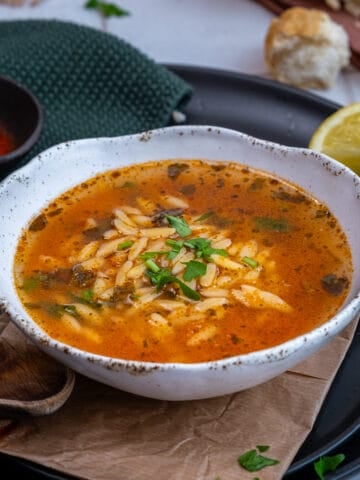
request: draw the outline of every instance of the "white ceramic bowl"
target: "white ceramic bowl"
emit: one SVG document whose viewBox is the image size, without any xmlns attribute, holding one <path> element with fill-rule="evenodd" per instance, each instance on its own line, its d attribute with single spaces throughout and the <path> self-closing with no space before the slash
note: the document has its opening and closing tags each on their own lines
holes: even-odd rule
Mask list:
<svg viewBox="0 0 360 480">
<path fill-rule="evenodd" d="M 260 140 L 232 130 L 203 126 L 177 126 L 124 137 L 88 139 L 69 142 L 51 148 L 39 155 L 28 164 L 8 177 L 0 186 L 1 223 L 0 238 L 0 301 L 11 315 L 16 325 L 44 351 L 78 372 L 99 381 L 117 388 L 147 397 L 170 400 L 184 400 L 214 397 L 246 389 L 271 379 L 303 360 L 326 344 L 360 313 L 360 178 L 342 165 L 325 156 L 306 149 L 291 148 Z M 13 279 L 13 258 L 20 233 L 31 217 L 56 196 L 82 181 L 100 172 L 134 163 L 171 158 L 198 158 L 235 161 L 276 174 L 299 185 L 325 203 L 340 221 L 351 245 L 354 267 L 351 291 L 342 309 L 328 322 L 306 334 L 274 347 L 217 361 L 194 364 L 163 364 L 129 361 L 91 354 L 61 343 L 51 338 L 35 324 L 23 308 L 15 290 Z"/>
</svg>

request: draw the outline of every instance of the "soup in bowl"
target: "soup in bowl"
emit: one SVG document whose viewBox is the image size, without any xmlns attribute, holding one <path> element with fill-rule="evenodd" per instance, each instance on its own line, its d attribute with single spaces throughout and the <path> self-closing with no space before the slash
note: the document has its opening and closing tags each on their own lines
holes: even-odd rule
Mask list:
<svg viewBox="0 0 360 480">
<path fill-rule="evenodd" d="M 49 149 L 6 180 L 0 192 L 6 210 L 3 220 L 8 244 L 2 247 L 1 296 L 14 321 L 40 348 L 80 373 L 126 391 L 158 399 L 181 400 L 213 397 L 249 388 L 272 378 L 298 363 L 326 343 L 356 317 L 360 310 L 359 225 L 354 219 L 359 213 L 359 178 L 345 167 L 326 157 L 307 150 L 284 147 L 226 129 L 190 126 L 168 128 L 127 137 L 80 140 Z M 342 200 L 335 201 L 334 190 L 341 192 Z"/>
</svg>

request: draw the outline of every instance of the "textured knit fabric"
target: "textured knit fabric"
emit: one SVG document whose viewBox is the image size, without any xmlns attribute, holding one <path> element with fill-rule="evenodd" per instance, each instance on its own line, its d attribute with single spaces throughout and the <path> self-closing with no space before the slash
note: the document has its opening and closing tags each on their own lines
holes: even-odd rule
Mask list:
<svg viewBox="0 0 360 480">
<path fill-rule="evenodd" d="M 168 125 L 174 109 L 180 109 L 191 97 L 191 87 L 167 69 L 157 64 L 133 47 L 116 37 L 91 28 L 71 23 L 49 20 L 0 21 L 0 75 L 12 78 L 32 91 L 41 103 L 45 116 L 44 127 L 38 142 L 20 163 L 23 164 L 39 152 L 52 145 L 72 139 L 99 136 L 113 136 L 139 132 Z"/>
</svg>

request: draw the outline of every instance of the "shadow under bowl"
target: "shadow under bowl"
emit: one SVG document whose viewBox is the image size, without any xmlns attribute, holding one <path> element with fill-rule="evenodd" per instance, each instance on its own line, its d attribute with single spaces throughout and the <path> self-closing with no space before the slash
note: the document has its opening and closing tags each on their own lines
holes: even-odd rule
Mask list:
<svg viewBox="0 0 360 480">
<path fill-rule="evenodd" d="M 29 90 L 12 79 L 5 77 L 0 77 L 0 126 L 12 139 L 13 146 L 10 151 L 0 156 L 0 167 L 9 167 L 13 166 L 31 149 L 38 139 L 43 126 L 43 110 L 38 100 Z"/>
</svg>

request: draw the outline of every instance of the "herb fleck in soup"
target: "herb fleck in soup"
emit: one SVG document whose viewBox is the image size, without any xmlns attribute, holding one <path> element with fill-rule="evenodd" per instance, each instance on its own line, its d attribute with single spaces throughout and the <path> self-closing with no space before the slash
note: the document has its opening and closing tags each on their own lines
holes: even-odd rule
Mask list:
<svg viewBox="0 0 360 480">
<path fill-rule="evenodd" d="M 50 204 L 31 222 L 19 241 L 14 268 L 18 294 L 32 318 L 53 338 L 90 352 L 120 358 L 158 362 L 198 362 L 218 359 L 270 347 L 309 331 L 331 318 L 343 303 L 349 290 L 352 273 L 352 260 L 346 237 L 339 224 L 327 207 L 296 186 L 263 172 L 230 162 L 210 162 L 199 160 L 168 160 L 131 166 L 99 175 L 66 192 Z"/>
</svg>

